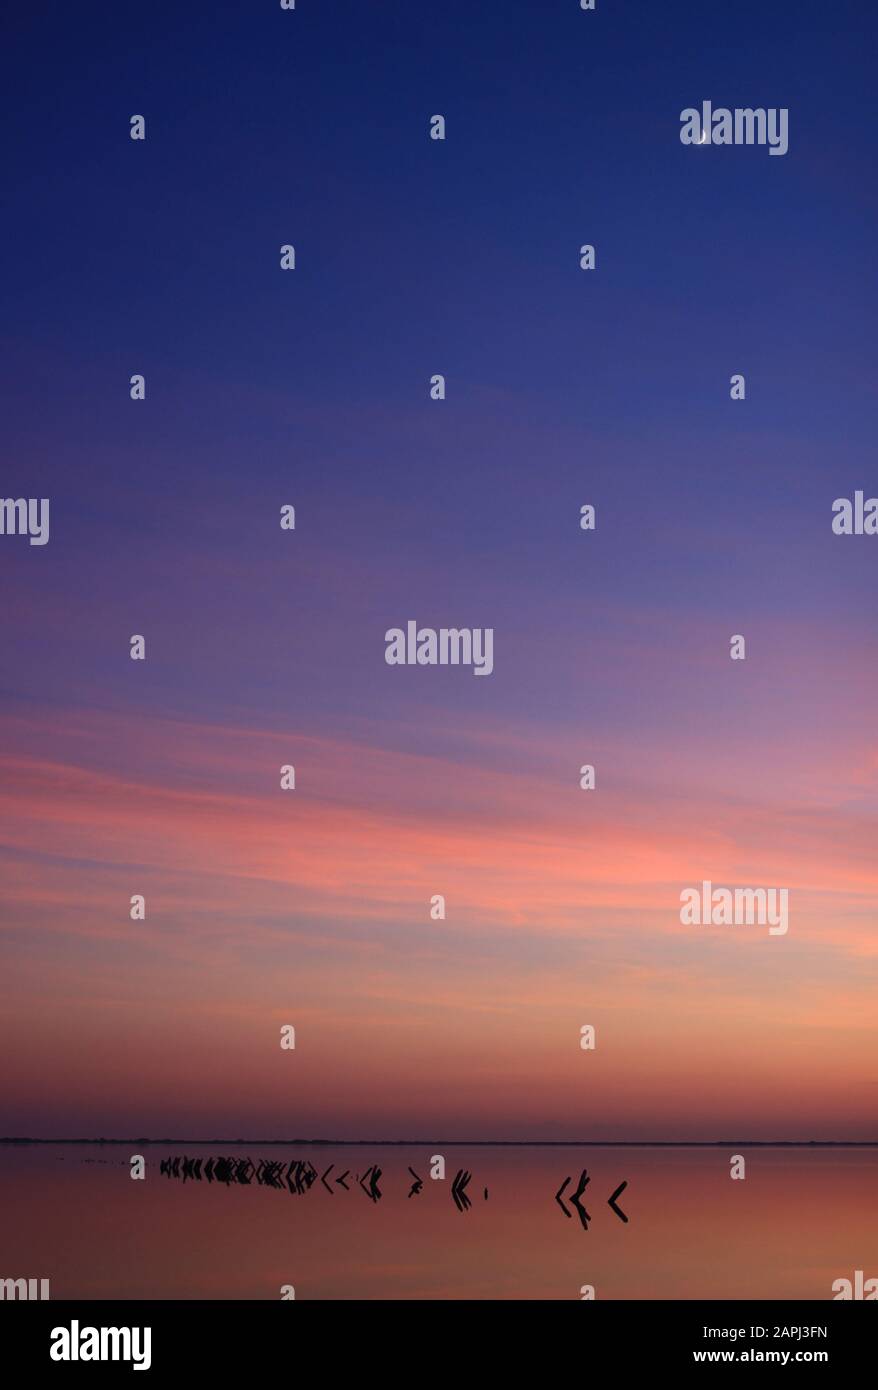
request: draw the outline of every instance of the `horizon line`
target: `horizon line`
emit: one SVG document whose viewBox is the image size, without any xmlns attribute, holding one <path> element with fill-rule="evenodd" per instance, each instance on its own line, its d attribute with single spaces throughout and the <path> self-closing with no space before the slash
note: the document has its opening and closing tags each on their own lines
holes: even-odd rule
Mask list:
<svg viewBox="0 0 878 1390">
<path fill-rule="evenodd" d="M 126 1145 L 219 1146 L 306 1146 L 351 1147 L 355 1146 L 398 1147 L 580 1147 L 698 1148 L 702 1147 L 823 1148 L 878 1147 L 878 1140 L 756 1140 L 734 1139 L 699 1140 L 610 1140 L 447 1139 L 429 1138 L 406 1139 L 268 1138 L 212 1138 L 132 1137 L 54 1138 L 19 1136 L 0 1137 L 0 1144 L 17 1144 Z"/>
</svg>

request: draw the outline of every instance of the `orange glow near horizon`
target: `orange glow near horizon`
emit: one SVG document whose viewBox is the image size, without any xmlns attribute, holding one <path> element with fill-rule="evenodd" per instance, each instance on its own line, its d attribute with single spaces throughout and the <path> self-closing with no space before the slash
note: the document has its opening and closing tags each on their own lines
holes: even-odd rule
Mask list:
<svg viewBox="0 0 878 1390">
<path fill-rule="evenodd" d="M 693 769 L 669 811 L 650 782 L 590 798 L 546 775 L 498 766 L 496 735 L 482 767 L 359 743 L 145 720 L 78 718 L 57 734 L 68 759 L 30 752 L 36 729 L 18 721 L 19 753 L 2 759 L 6 930 L 17 943 L 4 975 L 6 1028 L 28 1046 L 11 1049 L 5 1096 L 15 1132 L 313 1135 L 346 1137 L 873 1138 L 877 1078 L 869 1045 L 876 947 L 869 909 L 878 896 L 878 867 L 868 852 L 868 824 L 850 803 L 840 810 L 800 799 L 747 815 L 699 786 Z M 773 939 L 764 927 L 681 927 L 679 891 L 706 876 L 715 883 L 789 886 L 792 929 Z M 121 742 L 138 752 L 124 778 L 96 754 Z M 275 771 L 287 760 L 298 766 L 295 797 L 274 789 Z M 135 891 L 147 897 L 147 921 L 128 921 L 128 899 Z M 276 1042 L 285 1021 L 297 1028 L 296 1052 L 282 1052 Z M 578 1046 L 582 1023 L 597 1027 L 598 1048 L 584 1053 Z M 430 898 L 446 896 L 447 920 L 430 920 Z"/>
</svg>

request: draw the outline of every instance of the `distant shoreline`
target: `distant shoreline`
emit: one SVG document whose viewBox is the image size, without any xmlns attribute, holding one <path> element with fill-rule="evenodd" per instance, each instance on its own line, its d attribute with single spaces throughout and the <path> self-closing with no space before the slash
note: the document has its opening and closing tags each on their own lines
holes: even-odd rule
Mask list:
<svg viewBox="0 0 878 1390">
<path fill-rule="evenodd" d="M 139 1138 L 50 1138 L 10 1137 L 0 1138 L 0 1145 L 140 1145 L 232 1147 L 244 1146 L 323 1147 L 408 1147 L 584 1148 L 806 1148 L 811 1149 L 878 1148 L 878 1140 L 849 1141 L 845 1140 L 821 1141 L 812 1140 L 768 1141 L 736 1139 L 659 1141 L 639 1140 L 498 1140 L 472 1139 L 455 1140 L 431 1138 L 393 1139 L 218 1138 Z"/>
</svg>

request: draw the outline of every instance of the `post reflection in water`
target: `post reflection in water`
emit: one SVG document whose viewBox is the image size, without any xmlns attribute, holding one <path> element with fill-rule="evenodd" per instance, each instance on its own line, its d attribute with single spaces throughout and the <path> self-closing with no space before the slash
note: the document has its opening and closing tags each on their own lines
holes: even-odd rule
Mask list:
<svg viewBox="0 0 878 1390">
<path fill-rule="evenodd" d="M 51 1279 L 52 1298 L 277 1299 L 282 1285 L 294 1285 L 297 1299 L 567 1299 L 591 1284 L 597 1298 L 831 1299 L 834 1280 L 878 1275 L 878 1232 L 863 1219 L 872 1206 L 878 1163 L 876 1148 L 744 1148 L 746 1179 L 730 1180 L 733 1147 L 670 1148 L 529 1146 L 281 1146 L 265 1151 L 216 1146 L 0 1145 L 0 1177 L 8 1198 L 2 1274 L 34 1272 Z M 130 1160 L 138 1152 L 147 1160 L 145 1180 L 132 1181 Z"/>
</svg>

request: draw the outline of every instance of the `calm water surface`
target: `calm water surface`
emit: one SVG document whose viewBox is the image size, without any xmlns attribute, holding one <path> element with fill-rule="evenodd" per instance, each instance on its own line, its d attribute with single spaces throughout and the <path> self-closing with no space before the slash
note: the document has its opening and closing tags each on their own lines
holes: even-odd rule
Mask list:
<svg viewBox="0 0 878 1390">
<path fill-rule="evenodd" d="M 281 1285 L 294 1285 L 296 1299 L 576 1299 L 586 1283 L 603 1299 L 830 1299 L 835 1278 L 878 1275 L 878 1150 L 744 1149 L 747 1180 L 729 1179 L 730 1149 L 415 1147 L 275 1147 L 63 1145 L 0 1146 L 2 1220 L 0 1277 L 49 1277 L 52 1299 L 278 1299 Z M 283 1165 L 282 1187 L 205 1180 L 204 1165 L 222 1154 Z M 285 1184 L 290 1164 L 302 1161 L 328 1177 L 292 1195 Z M 563 1210 L 554 1196 L 568 1174 L 567 1199 L 575 1192 L 584 1168 L 589 1179 L 580 1202 L 587 1225 L 569 1202 Z M 462 1211 L 453 1200 L 452 1183 L 459 1168 L 471 1173 Z M 146 1181 L 131 1181 L 129 1159 L 137 1151 L 147 1158 Z M 430 1156 L 444 1151 L 447 1180 L 430 1180 Z M 202 1160 L 201 1180 L 182 1177 L 183 1154 Z M 616 1201 L 628 1223 L 612 1211 L 607 1200 L 624 1181 L 627 1185 Z M 180 1176 L 160 1173 L 160 1162 L 180 1158 Z M 373 1165 L 380 1167 L 376 1200 L 370 1193 Z M 417 1192 L 409 1167 L 424 1181 Z M 347 1171 L 347 1191 L 335 1181 Z"/>
</svg>

